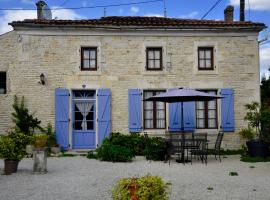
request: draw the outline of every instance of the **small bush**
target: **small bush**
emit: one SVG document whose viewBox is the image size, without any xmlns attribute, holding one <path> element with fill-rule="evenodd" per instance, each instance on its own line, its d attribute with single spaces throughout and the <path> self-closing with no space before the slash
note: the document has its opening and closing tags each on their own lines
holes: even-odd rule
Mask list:
<svg viewBox="0 0 270 200">
<path fill-rule="evenodd" d="M 97 148 L 97 156 L 100 160 L 104 161 L 121 162 L 127 162 L 131 161 L 134 156 L 133 152 L 129 149 L 125 147 L 118 145 L 111 144 L 108 139 L 105 139 L 100 147 Z"/>
<path fill-rule="evenodd" d="M 114 145 L 118 145 L 130 149 L 134 155 L 143 155 L 143 151 L 145 147 L 145 141 L 144 137 L 138 134 L 131 134 L 125 135 L 118 132 L 116 133 L 111 133 L 109 139 L 110 143 Z"/>
<path fill-rule="evenodd" d="M 241 156 L 241 159 L 239 159 L 243 162 L 248 162 L 252 163 L 261 162 L 270 162 L 270 157 L 265 157 L 267 158 L 261 157 L 257 157 L 245 156 Z"/>
<path fill-rule="evenodd" d="M 165 139 L 158 137 L 155 137 L 151 138 L 146 138 L 146 146 L 143 153 L 147 160 L 156 160 L 154 161 L 161 160 L 165 160 L 169 146 L 169 143 L 166 142 Z"/>
<path fill-rule="evenodd" d="M 89 151 L 87 155 L 85 156 L 89 159 L 98 159 L 97 153 L 94 151 Z"/>
<path fill-rule="evenodd" d="M 238 176 L 238 173 L 236 172 L 229 172 L 229 176 Z"/>
<path fill-rule="evenodd" d="M 112 196 L 113 200 L 127 200 L 131 199 L 130 195 L 129 186 L 133 183 L 135 183 L 138 187 L 136 194 L 139 200 L 168 200 L 169 198 L 169 183 L 165 183 L 160 177 L 156 176 L 146 175 L 146 176 L 139 178 L 124 178 L 119 180 L 112 190 Z"/>
<path fill-rule="evenodd" d="M 250 126 L 247 128 L 242 128 L 239 133 L 239 134 L 242 138 L 247 140 L 251 140 L 255 138 L 256 133 Z"/>
</svg>

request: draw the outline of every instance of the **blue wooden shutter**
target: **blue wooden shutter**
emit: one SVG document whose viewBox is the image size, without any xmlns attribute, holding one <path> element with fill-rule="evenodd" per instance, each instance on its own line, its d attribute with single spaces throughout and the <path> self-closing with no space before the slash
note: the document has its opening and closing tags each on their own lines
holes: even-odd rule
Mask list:
<svg viewBox="0 0 270 200">
<path fill-rule="evenodd" d="M 182 131 L 181 130 L 181 103 L 169 103 L 169 125 L 168 130 L 172 132 Z"/>
<path fill-rule="evenodd" d="M 128 92 L 128 98 L 129 116 L 129 131 L 132 132 L 141 132 L 142 130 L 142 91 L 139 89 L 129 89 Z"/>
<path fill-rule="evenodd" d="M 169 124 L 168 129 L 170 132 L 174 132 L 181 131 L 181 103 L 169 103 Z M 173 90 L 175 89 L 168 89 L 168 91 Z"/>
<path fill-rule="evenodd" d="M 98 92 L 98 134 L 98 143 L 101 144 L 104 138 L 108 137 L 111 131 L 111 93 L 110 89 L 99 89 Z"/>
<path fill-rule="evenodd" d="M 194 131 L 195 129 L 195 102 L 184 102 L 183 106 L 184 108 L 184 131 Z"/>
<path fill-rule="evenodd" d="M 57 88 L 55 91 L 55 125 L 57 142 L 59 145 L 63 150 L 67 150 L 69 146 L 69 120 L 70 122 L 69 115 L 69 91 L 70 90 L 66 89 Z"/>
<path fill-rule="evenodd" d="M 221 128 L 223 132 L 233 132 L 235 127 L 234 124 L 234 92 L 232 88 L 223 88 L 225 89 L 221 89 L 221 96 L 225 98 L 222 98 L 221 101 Z"/>
</svg>

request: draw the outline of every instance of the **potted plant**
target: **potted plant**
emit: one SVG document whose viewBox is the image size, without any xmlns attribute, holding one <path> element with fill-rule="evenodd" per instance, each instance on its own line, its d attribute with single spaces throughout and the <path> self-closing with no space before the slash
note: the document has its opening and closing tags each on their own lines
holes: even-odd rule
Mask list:
<svg viewBox="0 0 270 200">
<path fill-rule="evenodd" d="M 4 157 L 5 166 L 4 168 L 5 174 L 9 174 L 17 172 L 18 165 L 20 161 L 20 160 L 24 158 L 26 154 L 26 146 L 31 140 L 31 138 L 22 133 L 9 133 L 11 134 L 1 136 L 0 139 L 0 155 L 3 159 Z"/>
<path fill-rule="evenodd" d="M 45 134 L 34 134 L 34 147 L 37 148 L 42 148 L 46 147 L 47 143 L 47 138 L 49 137 Z"/>
<path fill-rule="evenodd" d="M 249 155 L 255 157 L 265 157 L 269 156 L 269 139 L 270 133 L 263 127 L 269 127 L 270 121 L 270 109 L 261 107 L 259 103 L 257 102 L 253 102 L 249 104 L 246 104 L 245 106 L 247 110 L 247 113 L 244 119 L 244 120 L 248 121 L 249 128 L 240 130 L 240 135 L 246 139 L 247 139 L 246 145 L 247 145 Z"/>
<path fill-rule="evenodd" d="M 52 123 L 48 123 L 46 129 L 46 131 L 45 132 L 48 138 L 47 139 L 47 145 L 50 149 L 50 151 L 54 154 L 59 154 L 60 152 L 60 148 L 58 144 L 57 143 L 55 131 L 53 131 L 53 128 L 51 124 Z"/>
</svg>

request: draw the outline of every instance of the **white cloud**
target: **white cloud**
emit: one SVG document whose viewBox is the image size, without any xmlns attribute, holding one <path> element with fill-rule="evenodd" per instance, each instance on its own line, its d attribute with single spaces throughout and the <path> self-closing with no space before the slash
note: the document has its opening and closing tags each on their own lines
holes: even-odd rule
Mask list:
<svg viewBox="0 0 270 200">
<path fill-rule="evenodd" d="M 2 34 L 11 30 L 12 30 L 12 27 L 7 24 L 13 21 L 18 21 L 26 19 L 33 19 L 37 18 L 37 14 L 35 10 L 19 10 L 13 11 L 15 10 L 11 11 L 4 11 L 2 16 L 0 16 L 0 34 Z M 57 17 L 57 19 L 79 19 L 84 18 L 84 17 L 71 10 L 56 10 L 51 14 L 53 14 L 53 18 Z"/>
<path fill-rule="evenodd" d="M 21 3 L 28 4 L 34 4 L 34 1 L 30 0 L 21 0 Z"/>
<path fill-rule="evenodd" d="M 185 15 L 180 15 L 179 18 L 187 19 L 191 19 L 196 17 L 199 13 L 196 11 L 194 11 L 190 13 Z"/>
<path fill-rule="evenodd" d="M 140 7 L 132 6 L 130 10 L 131 12 L 131 13 L 135 14 L 139 12 L 140 9 L 138 8 Z"/>
<path fill-rule="evenodd" d="M 164 17 L 164 15 L 157 13 L 148 13 L 143 16 L 150 17 Z"/>
<path fill-rule="evenodd" d="M 250 9 L 253 10 L 269 10 L 270 12 L 270 1 L 268 0 L 249 0 L 250 4 Z M 241 1 L 238 0 L 230 0 L 230 4 L 233 5 L 239 6 L 239 2 Z M 248 9 L 248 3 L 246 0 L 246 9 Z"/>
<path fill-rule="evenodd" d="M 266 44 L 268 45 L 263 45 L 260 49 L 260 61 L 261 71 L 261 75 L 266 74 L 266 75 L 268 74 L 269 76 L 269 72 L 268 70 L 270 66 L 270 44 Z"/>
</svg>

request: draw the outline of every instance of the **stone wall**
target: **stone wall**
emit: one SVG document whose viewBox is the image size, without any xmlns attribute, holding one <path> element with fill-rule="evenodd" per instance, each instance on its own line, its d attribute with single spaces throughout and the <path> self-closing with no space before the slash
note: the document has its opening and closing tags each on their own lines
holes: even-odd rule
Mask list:
<svg viewBox="0 0 270 200">
<path fill-rule="evenodd" d="M 73 89 L 78 89 L 85 85 L 88 89 L 110 88 L 112 92 L 112 131 L 128 132 L 128 88 L 152 89 L 163 89 L 181 87 L 188 87 L 202 89 L 218 89 L 227 87 L 234 88 L 235 94 L 235 120 L 236 132 L 245 125 L 243 118 L 245 114 L 244 105 L 253 100 L 259 101 L 259 71 L 258 44 L 256 36 L 204 36 L 180 36 L 176 37 L 144 36 L 93 36 L 33 35 L 23 34 L 19 37 L 15 31 L 0 37 L 0 70 L 8 70 L 8 95 L 0 95 L 0 129 L 1 133 L 11 126 L 10 114 L 13 94 L 25 95 L 28 107 L 42 120 L 43 124 L 50 122 L 54 123 L 54 90 L 58 87 Z M 161 72 L 145 71 L 145 50 L 146 46 L 162 46 L 165 69 Z M 98 46 L 98 72 L 80 72 L 80 46 Z M 211 72 L 197 72 L 197 46 L 215 46 L 215 70 Z M 223 145 L 227 148 L 237 148 L 241 145 L 237 133 L 227 133 Z M 46 77 L 46 85 L 39 84 L 39 76 L 43 72 Z M 165 130 L 159 131 L 148 131 L 149 134 L 162 134 Z M 210 135 L 215 136 L 218 130 L 209 130 Z"/>
</svg>

